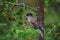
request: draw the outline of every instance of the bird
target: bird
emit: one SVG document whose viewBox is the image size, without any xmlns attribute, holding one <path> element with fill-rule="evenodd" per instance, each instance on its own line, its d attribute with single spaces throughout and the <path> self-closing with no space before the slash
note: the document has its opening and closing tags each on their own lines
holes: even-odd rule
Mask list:
<svg viewBox="0 0 60 40">
<path fill-rule="evenodd" d="M 37 19 L 33 17 L 32 13 L 27 13 L 26 15 L 27 21 L 33 25 L 33 28 L 38 29 L 41 31 L 41 36 L 43 37 L 44 28 L 43 27 L 40 23 L 39 25 Z"/>
</svg>

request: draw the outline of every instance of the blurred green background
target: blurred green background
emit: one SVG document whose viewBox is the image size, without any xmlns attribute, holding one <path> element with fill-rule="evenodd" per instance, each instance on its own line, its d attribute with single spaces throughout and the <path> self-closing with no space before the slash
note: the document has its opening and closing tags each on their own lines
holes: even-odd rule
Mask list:
<svg viewBox="0 0 60 40">
<path fill-rule="evenodd" d="M 29 24 L 26 19 L 26 15 L 25 17 L 26 13 L 30 13 L 31 12 L 34 16 L 36 19 L 36 12 L 33 11 L 27 8 L 20 6 L 16 6 L 12 8 L 12 6 L 15 4 L 9 4 L 12 3 L 24 3 L 35 10 L 36 8 L 37 10 L 37 5 L 38 1 L 36 0 L 0 0 L 0 40 L 38 40 L 40 34 L 40 30 L 32 28 L 32 25 L 29 25 Z M 45 29 L 44 38 L 46 40 L 60 40 L 60 0 L 44 0 L 45 2 L 44 12 L 45 16 L 44 14 L 45 20 L 44 21 L 45 25 Z M 6 4 L 4 2 L 11 2 Z"/>
</svg>

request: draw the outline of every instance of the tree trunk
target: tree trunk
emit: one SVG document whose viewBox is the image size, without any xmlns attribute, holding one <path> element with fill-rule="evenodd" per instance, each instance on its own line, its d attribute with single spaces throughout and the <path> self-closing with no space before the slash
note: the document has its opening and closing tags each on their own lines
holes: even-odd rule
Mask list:
<svg viewBox="0 0 60 40">
<path fill-rule="evenodd" d="M 38 24 L 42 25 L 44 28 L 44 0 L 38 0 L 38 4 L 37 13 Z M 43 36 L 42 38 L 40 34 L 39 40 L 44 40 L 44 38 Z M 43 30 L 40 30 L 42 33 L 44 37 L 44 31 L 45 30 L 41 31 Z"/>
</svg>

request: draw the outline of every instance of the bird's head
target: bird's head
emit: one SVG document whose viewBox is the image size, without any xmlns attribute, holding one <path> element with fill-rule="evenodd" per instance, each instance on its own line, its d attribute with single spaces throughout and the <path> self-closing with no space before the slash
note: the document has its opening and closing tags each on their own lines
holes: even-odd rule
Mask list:
<svg viewBox="0 0 60 40">
<path fill-rule="evenodd" d="M 26 16 L 27 20 L 28 19 L 33 17 L 32 13 L 27 13 Z"/>
<path fill-rule="evenodd" d="M 33 16 L 32 13 L 27 13 L 26 16 Z"/>
</svg>

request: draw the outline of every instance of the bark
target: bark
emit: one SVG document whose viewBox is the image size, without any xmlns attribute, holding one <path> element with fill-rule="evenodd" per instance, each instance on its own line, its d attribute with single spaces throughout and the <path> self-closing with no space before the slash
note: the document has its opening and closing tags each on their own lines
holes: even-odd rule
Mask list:
<svg viewBox="0 0 60 40">
<path fill-rule="evenodd" d="M 44 0 L 38 0 L 38 2 L 37 13 L 38 24 L 42 25 L 44 28 Z M 40 34 L 39 40 L 44 40 L 44 38 L 43 36 L 42 38 Z M 43 30 L 40 30 L 42 33 L 44 37 L 44 31 L 45 30 L 41 31 Z"/>
</svg>

